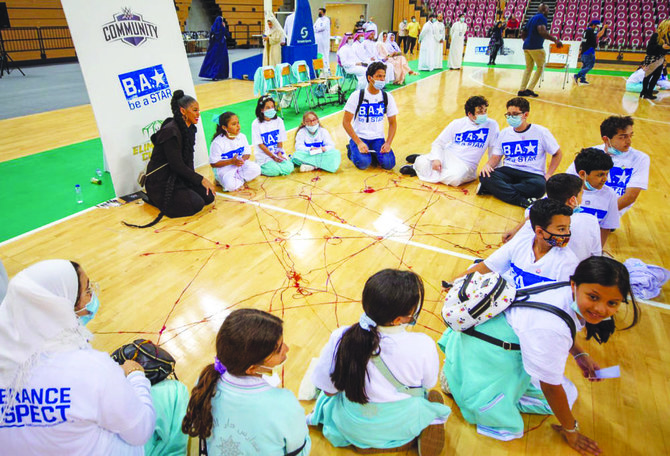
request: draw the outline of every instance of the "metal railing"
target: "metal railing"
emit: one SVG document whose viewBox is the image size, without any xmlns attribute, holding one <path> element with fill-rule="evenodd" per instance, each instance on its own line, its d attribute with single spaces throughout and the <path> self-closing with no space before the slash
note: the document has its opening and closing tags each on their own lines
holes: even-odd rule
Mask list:
<svg viewBox="0 0 670 456">
<path fill-rule="evenodd" d="M 9 54 L 24 52 L 39 51 L 41 60 L 46 60 L 47 56 L 46 52 L 50 50 L 65 50 L 70 49 L 74 50 L 74 46 L 71 37 L 70 32 L 67 26 L 49 26 L 47 27 L 14 27 L 0 30 L 0 38 L 4 44 L 5 51 Z"/>
</svg>

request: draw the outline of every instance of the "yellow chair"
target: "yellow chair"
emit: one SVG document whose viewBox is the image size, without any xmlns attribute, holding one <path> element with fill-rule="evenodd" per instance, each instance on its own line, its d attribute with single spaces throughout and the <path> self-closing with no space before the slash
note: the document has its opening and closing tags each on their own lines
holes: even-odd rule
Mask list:
<svg viewBox="0 0 670 456">
<path fill-rule="evenodd" d="M 569 75 L 569 63 L 570 45 L 564 43 L 562 47 L 558 48 L 556 44 L 552 43 L 550 46 L 546 61 L 544 65 L 545 70 L 546 68 L 565 69 L 564 73 L 562 89 L 565 89 Z M 545 72 L 543 71 L 538 87 L 539 86 L 540 88 L 544 79 Z M 554 56 L 553 62 L 552 60 L 552 56 Z"/>
</svg>

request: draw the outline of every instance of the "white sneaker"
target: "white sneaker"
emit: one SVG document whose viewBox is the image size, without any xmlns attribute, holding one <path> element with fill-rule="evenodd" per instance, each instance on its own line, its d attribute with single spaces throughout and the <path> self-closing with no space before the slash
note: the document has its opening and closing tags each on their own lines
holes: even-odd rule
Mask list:
<svg viewBox="0 0 670 456">
<path fill-rule="evenodd" d="M 306 172 L 313 171 L 317 168 L 313 166 L 306 164 L 302 164 L 299 169 L 300 172 Z"/>
<path fill-rule="evenodd" d="M 443 369 L 440 369 L 439 376 L 439 380 L 440 386 L 442 390 L 445 394 L 451 395 L 451 392 L 449 388 L 448 382 L 444 373 Z"/>
</svg>

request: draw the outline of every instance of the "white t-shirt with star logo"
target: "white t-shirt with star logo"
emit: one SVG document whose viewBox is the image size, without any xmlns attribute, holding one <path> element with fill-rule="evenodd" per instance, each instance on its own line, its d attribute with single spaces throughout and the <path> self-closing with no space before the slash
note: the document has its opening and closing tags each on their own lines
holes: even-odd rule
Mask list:
<svg viewBox="0 0 670 456">
<path fill-rule="evenodd" d="M 499 130 L 498 124 L 495 120 L 489 119 L 484 123 L 480 125 L 475 124 L 468 116 L 450 122 L 433 143 L 431 152 L 426 156 L 431 160 L 440 160 L 443 164 L 448 161 L 448 157 L 456 157 L 465 163 L 468 167 L 477 168 L 482 156 L 487 149 L 491 150 L 491 146 L 495 143 L 498 136 Z"/>
<path fill-rule="evenodd" d="M 554 155 L 560 148 L 554 137 L 548 129 L 539 125 L 531 124 L 525 131 L 518 133 L 511 127 L 504 128 L 500 133 L 493 149 L 493 155 L 500 155 L 504 156 L 504 166 L 535 174 L 544 175 L 546 171 L 546 154 Z"/>
<path fill-rule="evenodd" d="M 398 115 L 398 109 L 392 94 L 387 92 L 388 100 L 388 104 L 384 113 L 383 96 L 381 90 L 376 94 L 371 94 L 366 87 L 363 101 L 357 115 L 356 112 L 360 95 L 360 90 L 353 91 L 344 107 L 344 111 L 354 114 L 354 118 L 352 122 L 353 128 L 355 132 L 361 139 L 372 140 L 385 138 L 384 123 L 384 118 Z"/>
<path fill-rule="evenodd" d="M 622 196 L 628 188 L 639 188 L 645 191 L 648 187 L 650 160 L 649 156 L 645 153 L 630 147 L 628 151 L 619 155 L 610 155 L 615 166 L 610 170 L 608 180 L 606 185 L 614 191 L 618 197 Z M 574 164 L 572 163 L 566 172 L 577 175 Z M 632 204 L 618 212 L 621 216 L 634 205 Z M 605 145 L 602 144 L 591 147 L 605 151 Z"/>
</svg>

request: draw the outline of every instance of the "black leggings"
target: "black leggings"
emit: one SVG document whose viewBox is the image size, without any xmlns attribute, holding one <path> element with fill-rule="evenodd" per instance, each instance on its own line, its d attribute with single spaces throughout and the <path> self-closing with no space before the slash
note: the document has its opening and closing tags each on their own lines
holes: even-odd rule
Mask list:
<svg viewBox="0 0 670 456">
<path fill-rule="evenodd" d="M 211 204 L 214 200 L 215 196 L 207 191 L 202 185 L 194 186 L 189 185 L 177 180 L 174 187 L 168 206 L 164 208 L 165 191 L 165 187 L 161 186 L 155 191 L 151 191 L 149 187 L 146 189 L 151 202 L 163 212 L 167 216 L 171 218 L 190 216 L 199 212 L 207 205 Z"/>
<path fill-rule="evenodd" d="M 649 96 L 653 95 L 653 91 L 662 73 L 663 69 L 663 65 L 660 65 L 654 72 L 647 76 L 643 80 L 643 88 L 641 94 L 643 96 Z"/>
</svg>

